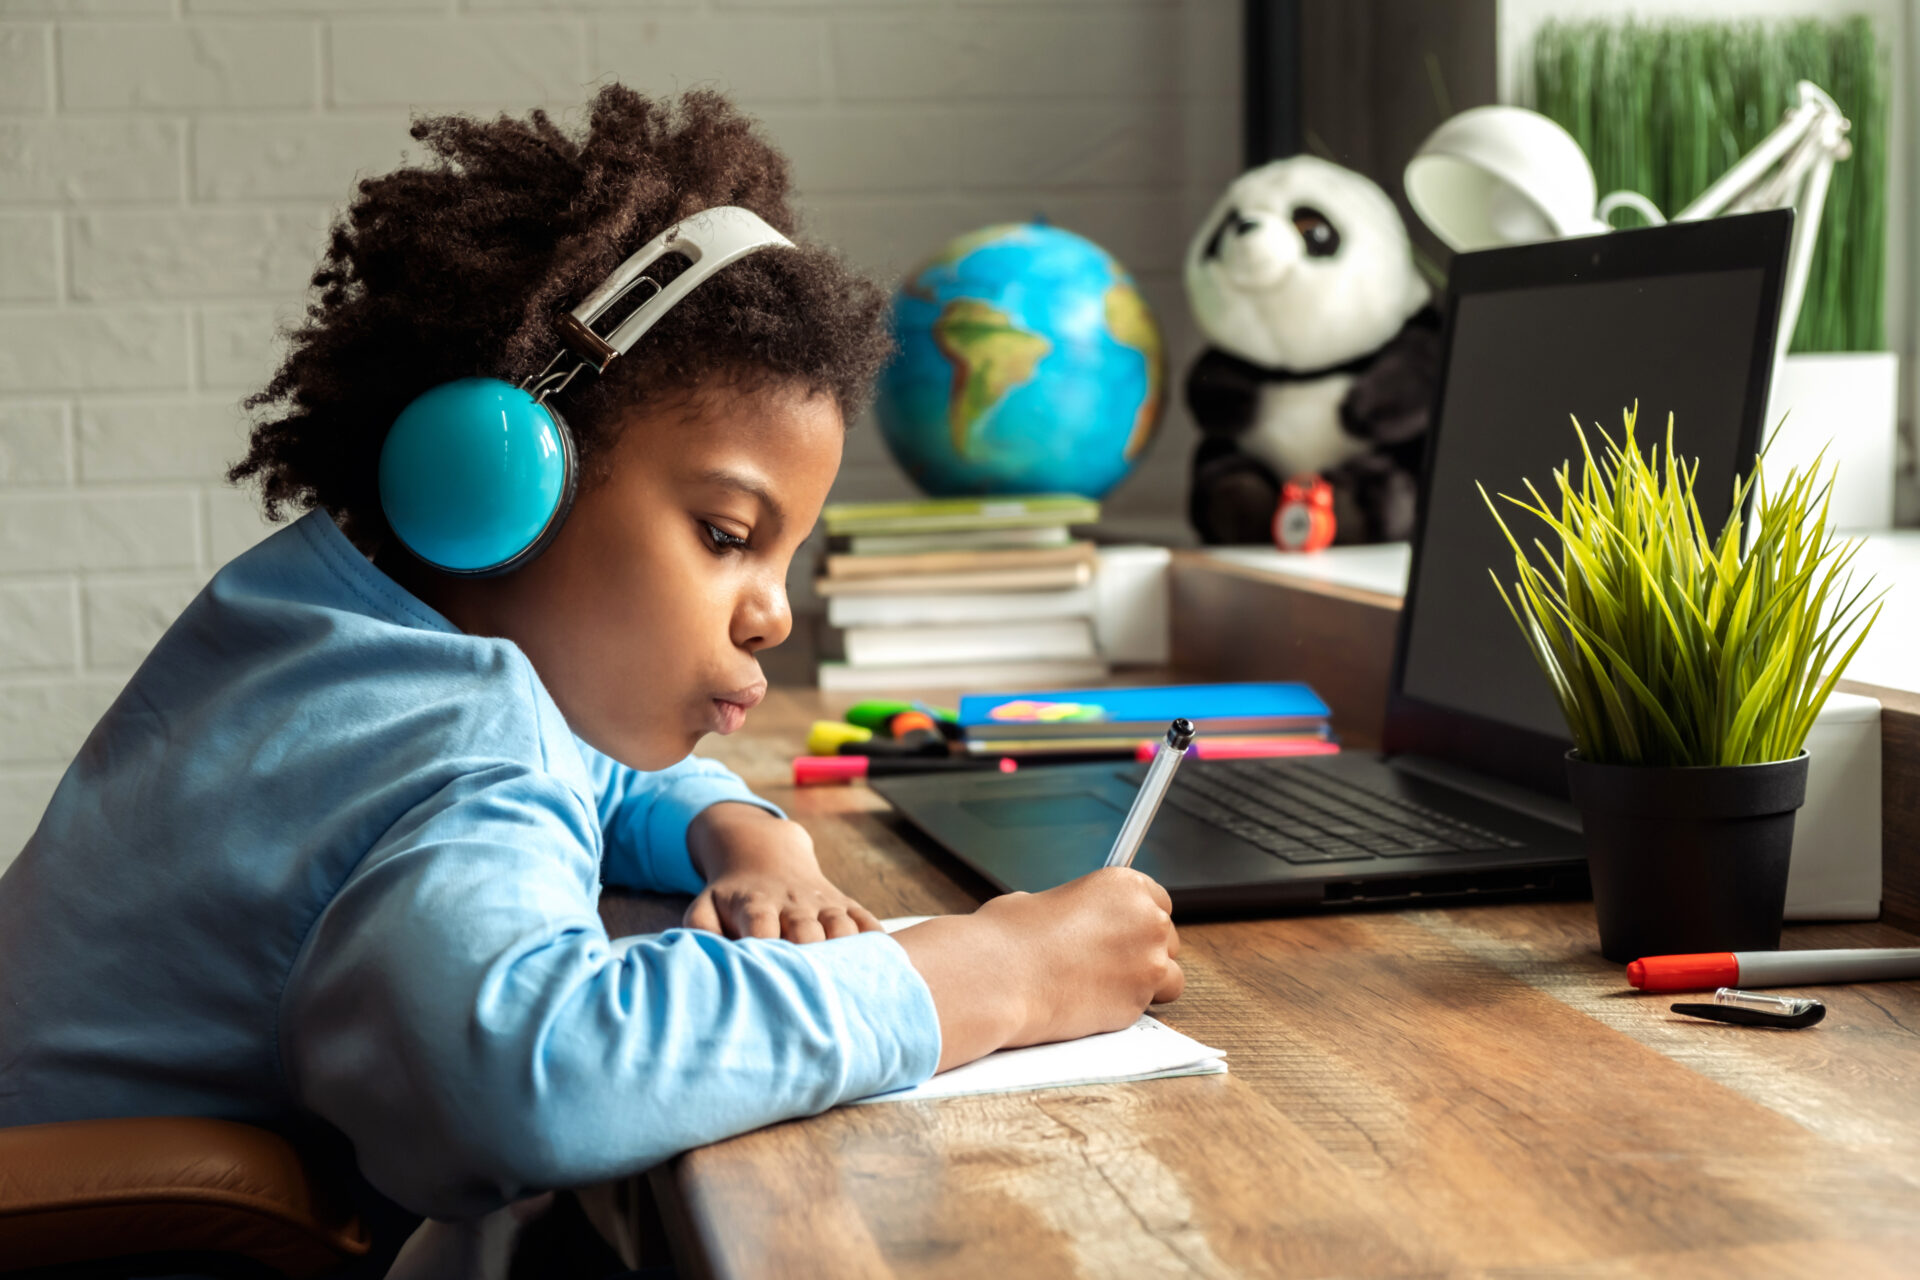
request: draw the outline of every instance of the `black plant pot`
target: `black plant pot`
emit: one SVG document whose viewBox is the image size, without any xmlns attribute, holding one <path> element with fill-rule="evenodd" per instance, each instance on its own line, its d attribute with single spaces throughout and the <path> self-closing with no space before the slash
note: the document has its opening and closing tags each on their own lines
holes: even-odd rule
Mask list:
<svg viewBox="0 0 1920 1280">
<path fill-rule="evenodd" d="M 1804 801 L 1808 756 L 1803 752 L 1791 761 L 1739 766 L 1675 767 L 1592 764 L 1569 751 L 1567 761 L 1572 796 L 1582 818 L 1603 956 L 1619 964 L 1652 955 L 1776 949 L 1779 943 L 1796 812 Z"/>
</svg>

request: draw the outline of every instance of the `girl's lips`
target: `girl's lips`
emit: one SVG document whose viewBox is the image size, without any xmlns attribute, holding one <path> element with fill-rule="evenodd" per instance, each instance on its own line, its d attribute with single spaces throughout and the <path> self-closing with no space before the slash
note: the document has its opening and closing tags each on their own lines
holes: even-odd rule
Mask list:
<svg viewBox="0 0 1920 1280">
<path fill-rule="evenodd" d="M 733 733 L 744 724 L 749 707 L 741 703 L 718 698 L 710 699 L 713 708 L 712 723 L 715 732 L 724 735 Z"/>
<path fill-rule="evenodd" d="M 710 697 L 712 731 L 725 735 L 734 732 L 743 725 L 748 712 L 765 698 L 768 686 L 763 679 L 754 684 Z"/>
</svg>

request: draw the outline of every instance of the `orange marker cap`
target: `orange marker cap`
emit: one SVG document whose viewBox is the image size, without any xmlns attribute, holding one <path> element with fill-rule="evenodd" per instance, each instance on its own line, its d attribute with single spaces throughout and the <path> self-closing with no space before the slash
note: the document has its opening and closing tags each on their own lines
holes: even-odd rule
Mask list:
<svg viewBox="0 0 1920 1280">
<path fill-rule="evenodd" d="M 923 712 L 915 710 L 907 710 L 894 715 L 888 722 L 888 732 L 896 739 L 905 737 L 908 733 L 917 730 L 938 733 L 938 726 L 932 717 Z"/>
</svg>

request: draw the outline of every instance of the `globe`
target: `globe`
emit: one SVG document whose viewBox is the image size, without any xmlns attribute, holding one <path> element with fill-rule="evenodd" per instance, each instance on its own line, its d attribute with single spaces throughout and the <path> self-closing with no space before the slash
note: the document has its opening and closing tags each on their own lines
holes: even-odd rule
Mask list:
<svg viewBox="0 0 1920 1280">
<path fill-rule="evenodd" d="M 1098 499 L 1125 477 L 1153 434 L 1161 410 L 1165 380 L 1161 332 L 1131 276 L 1111 255 L 1079 235 L 1041 223 L 998 225 L 958 238 L 909 277 L 896 293 L 892 317 L 898 352 L 881 378 L 875 407 L 885 441 L 898 463 L 925 492 L 936 495 L 1072 492 Z"/>
</svg>

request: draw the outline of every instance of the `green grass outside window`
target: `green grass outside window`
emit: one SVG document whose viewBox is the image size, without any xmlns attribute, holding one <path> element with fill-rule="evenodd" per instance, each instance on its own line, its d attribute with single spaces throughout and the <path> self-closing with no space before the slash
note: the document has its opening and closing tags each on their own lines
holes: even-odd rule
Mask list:
<svg viewBox="0 0 1920 1280">
<path fill-rule="evenodd" d="M 1549 23 L 1540 29 L 1533 51 L 1533 106 L 1568 130 L 1592 160 L 1600 194 L 1626 188 L 1646 195 L 1671 217 L 1779 125 L 1783 113 L 1796 101 L 1794 84 L 1807 78 L 1829 93 L 1852 123 L 1853 156 L 1835 166 L 1806 296 L 1792 344 L 1794 351 L 1852 351 L 1885 349 L 1884 300 L 1888 169 L 1889 74 L 1869 18 L 1857 16 L 1837 21 L 1807 19 L 1775 23 Z M 1638 215 L 1620 210 L 1616 225 L 1637 225 Z"/>
</svg>

